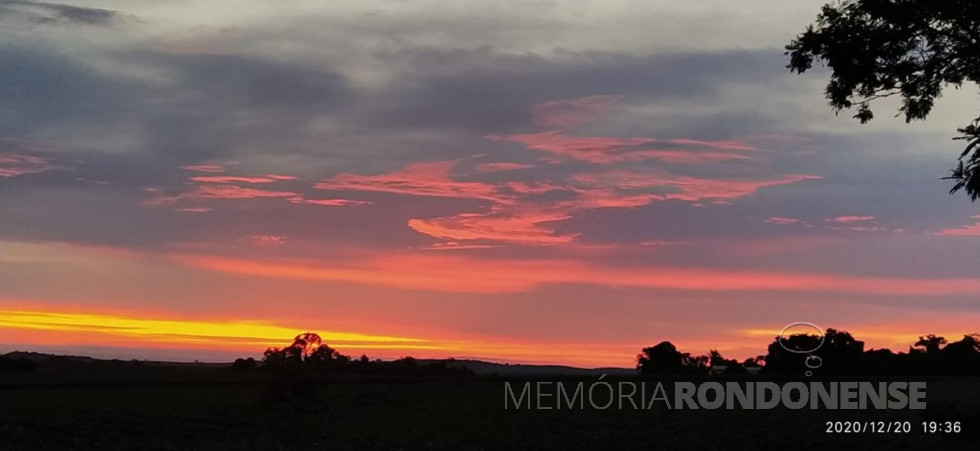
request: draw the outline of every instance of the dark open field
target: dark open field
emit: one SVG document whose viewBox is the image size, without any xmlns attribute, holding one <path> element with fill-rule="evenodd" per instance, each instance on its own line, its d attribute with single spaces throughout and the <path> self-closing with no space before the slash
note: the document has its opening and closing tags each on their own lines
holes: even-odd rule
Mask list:
<svg viewBox="0 0 980 451">
<path fill-rule="evenodd" d="M 504 379 L 490 378 L 435 379 L 338 377 L 316 383 L 315 390 L 300 397 L 270 398 L 267 374 L 235 372 L 225 367 L 136 365 L 121 363 L 83 371 L 41 369 L 35 374 L 0 376 L 0 449 L 130 449 L 153 450 L 216 449 L 382 449 L 386 450 L 531 449 L 591 450 L 596 449 L 695 449 L 742 450 L 769 449 L 977 449 L 980 414 L 980 379 L 968 378 L 929 379 L 927 411 L 696 410 L 517 410 L 504 410 Z M 913 422 L 911 434 L 826 434 L 826 421 L 851 419 Z M 963 430 L 958 434 L 924 434 L 919 423 L 924 420 L 961 421 Z"/>
</svg>

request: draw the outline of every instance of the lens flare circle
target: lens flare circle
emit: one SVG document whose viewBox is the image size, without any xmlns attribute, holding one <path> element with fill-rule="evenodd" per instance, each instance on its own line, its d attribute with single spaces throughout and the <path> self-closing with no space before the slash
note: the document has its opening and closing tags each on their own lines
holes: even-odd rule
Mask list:
<svg viewBox="0 0 980 451">
<path fill-rule="evenodd" d="M 783 328 L 777 337 L 777 342 L 782 348 L 788 352 L 798 354 L 811 354 L 823 346 L 826 337 L 825 334 L 821 328 L 813 323 L 809 322 L 795 322 L 789 324 Z M 820 336 L 820 341 L 813 349 L 797 350 L 790 349 L 783 344 L 783 335 L 791 328 L 798 326 L 806 326 L 812 328 L 818 332 Z"/>
<path fill-rule="evenodd" d="M 807 368 L 814 369 L 820 368 L 822 365 L 822 359 L 818 356 L 814 355 L 810 355 L 805 359 L 804 364 Z"/>
</svg>

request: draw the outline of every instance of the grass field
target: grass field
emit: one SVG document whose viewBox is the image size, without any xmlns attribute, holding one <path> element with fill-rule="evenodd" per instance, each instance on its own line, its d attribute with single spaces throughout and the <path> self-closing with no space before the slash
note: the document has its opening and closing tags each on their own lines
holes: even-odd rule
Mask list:
<svg viewBox="0 0 980 451">
<path fill-rule="evenodd" d="M 503 379 L 477 378 L 450 380 L 377 379 L 373 380 L 337 379 L 318 383 L 314 394 L 297 399 L 275 400 L 269 397 L 266 376 L 258 373 L 239 374 L 225 368 L 119 368 L 76 374 L 41 372 L 35 375 L 0 375 L 0 450 L 97 449 L 183 450 L 190 449 L 291 450 L 362 449 L 397 450 L 478 450 L 517 449 L 540 450 L 690 449 L 745 450 L 768 449 L 977 449 L 980 414 L 980 379 L 929 379 L 926 411 L 696 410 L 522 410 L 504 409 Z M 911 434 L 826 434 L 826 420 L 853 420 L 912 421 Z M 924 434 L 919 423 L 924 420 L 960 420 L 963 430 L 958 434 Z"/>
</svg>

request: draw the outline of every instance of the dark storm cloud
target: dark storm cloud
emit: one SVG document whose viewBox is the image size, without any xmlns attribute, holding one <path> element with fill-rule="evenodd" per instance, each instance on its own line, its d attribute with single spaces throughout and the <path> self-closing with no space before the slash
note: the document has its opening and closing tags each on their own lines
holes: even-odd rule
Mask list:
<svg viewBox="0 0 980 451">
<path fill-rule="evenodd" d="M 376 165 L 387 159 L 382 171 L 421 159 L 448 159 L 502 147 L 478 138 L 482 135 L 531 129 L 529 107 L 536 102 L 595 94 L 616 94 L 637 102 L 701 100 L 717 95 L 720 84 L 746 82 L 774 76 L 772 68 L 781 65 L 777 52 L 713 52 L 636 57 L 606 53 L 559 52 L 552 56 L 502 54 L 490 49 L 466 51 L 419 48 L 374 56 L 388 64 L 396 81 L 380 89 L 356 90 L 337 72 L 237 55 L 179 54 L 145 50 L 105 55 L 115 65 L 161 78 L 158 83 L 114 73 L 111 66 L 99 71 L 52 49 L 7 46 L 0 51 L 6 63 L 0 70 L 8 135 L 23 136 L 34 130 L 65 126 L 95 128 L 104 135 L 127 136 L 140 143 L 135 151 L 167 154 L 180 163 L 222 158 L 252 148 L 316 158 L 329 157 L 338 169 L 356 170 L 357 165 Z M 697 128 L 720 136 L 745 124 L 763 122 L 764 118 L 715 112 L 716 117 L 702 118 Z M 328 132 L 309 132 L 308 120 L 330 118 L 340 124 Z M 672 135 L 693 130 L 688 121 L 682 130 L 664 121 Z M 627 133 L 667 132 L 651 125 Z"/>
<path fill-rule="evenodd" d="M 12 0 L 0 0 L 0 10 L 8 14 L 22 16 L 35 23 L 42 24 L 67 23 L 105 26 L 114 24 L 122 20 L 132 19 L 132 16 L 122 14 L 117 11 L 52 3 L 20 1 Z"/>
<path fill-rule="evenodd" d="M 395 83 L 378 111 L 371 111 L 379 125 L 409 127 L 450 127 L 467 129 L 477 133 L 498 133 L 526 129 L 531 125 L 529 106 L 539 102 L 602 94 L 623 95 L 626 99 L 646 102 L 707 99 L 717 95 L 722 84 L 755 82 L 780 75 L 775 69 L 783 66 L 779 52 L 755 51 L 707 52 L 655 55 L 640 57 L 600 52 L 559 52 L 553 56 L 503 54 L 486 48 L 469 51 L 429 49 L 406 50 L 378 56 L 397 66 L 406 66 L 413 69 Z"/>
<path fill-rule="evenodd" d="M 308 68 L 299 63 L 291 65 L 240 55 L 198 54 L 142 52 L 127 57 L 133 64 L 175 70 L 178 86 L 173 91 L 185 96 L 199 107 L 209 104 L 225 108 L 251 108 L 284 110 L 300 108 L 303 113 L 312 109 L 329 110 L 335 107 L 346 95 L 343 78 L 336 73 Z"/>
<path fill-rule="evenodd" d="M 0 49 L 4 63 L 0 68 L 0 95 L 4 100 L 3 111 L 6 137 L 24 138 L 44 129 L 77 130 L 79 143 L 98 136 L 130 137 L 140 143 L 138 148 L 121 150 L 130 153 L 159 153 L 173 159 L 175 168 L 187 162 L 221 157 L 243 143 L 273 146 L 286 139 L 311 115 L 336 110 L 347 96 L 342 77 L 334 73 L 289 66 L 244 56 L 192 55 L 142 52 L 137 54 L 110 55 L 128 69 L 161 73 L 162 81 L 150 82 L 112 73 L 111 68 L 99 71 L 52 49 L 8 46 Z M 72 149 L 98 151 L 107 149 Z"/>
<path fill-rule="evenodd" d="M 4 180 L 4 207 L 15 214 L 4 216 L 5 237 L 139 247 L 160 245 L 197 236 L 214 236 L 209 230 L 219 229 L 228 223 L 209 215 L 207 220 L 165 209 L 144 208 L 140 203 L 148 197 L 143 188 L 185 189 L 188 175 L 181 167 L 195 162 L 232 159 L 241 148 L 254 148 L 271 155 L 290 145 L 308 117 L 335 112 L 348 97 L 343 78 L 335 73 L 282 64 L 246 56 L 175 54 L 142 51 L 129 54 L 106 53 L 112 64 L 95 67 L 71 55 L 46 46 L 0 45 L 0 87 L 3 152 L 43 156 L 57 169 Z M 149 74 L 147 78 L 132 77 L 127 70 Z M 228 219 L 241 222 L 238 216 Z"/>
<path fill-rule="evenodd" d="M 0 66 L 0 96 L 4 99 L 2 110 L 5 126 L 4 135 L 17 134 L 22 135 L 45 126 L 60 124 L 67 122 L 104 121 L 117 119 L 145 97 L 137 95 L 145 92 L 143 87 L 123 79 L 108 78 L 64 54 L 60 54 L 42 47 L 29 48 L 15 45 L 0 46 L 0 58 L 5 63 Z"/>
</svg>

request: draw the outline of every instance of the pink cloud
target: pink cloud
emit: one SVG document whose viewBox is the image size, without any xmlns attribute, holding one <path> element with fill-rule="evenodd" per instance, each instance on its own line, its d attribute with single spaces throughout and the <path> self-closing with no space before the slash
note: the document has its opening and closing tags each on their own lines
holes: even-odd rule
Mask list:
<svg viewBox="0 0 980 451">
<path fill-rule="evenodd" d="M 524 182 L 508 181 L 501 184 L 511 192 L 522 194 L 541 194 L 556 190 L 568 190 L 568 187 L 552 183 L 540 182 Z"/>
<path fill-rule="evenodd" d="M 752 195 L 761 189 L 821 178 L 813 175 L 789 174 L 762 179 L 754 178 L 722 180 L 670 174 L 656 174 L 622 171 L 576 174 L 563 181 L 534 183 L 513 181 L 490 183 L 454 180 L 449 173 L 457 161 L 439 161 L 409 165 L 400 170 L 378 175 L 341 174 L 313 185 L 318 189 L 340 191 L 370 191 L 406 195 L 486 200 L 493 203 L 486 212 L 467 212 L 435 218 L 411 218 L 406 225 L 414 230 L 441 240 L 464 241 L 482 240 L 526 244 L 568 244 L 578 237 L 573 233 L 557 233 L 553 225 L 584 211 L 601 208 L 633 208 L 664 200 L 681 200 L 700 206 L 706 204 L 729 204 L 736 199 Z M 528 148 L 560 157 L 600 164 L 653 160 L 682 164 L 701 164 L 753 160 L 758 157 L 725 151 L 751 151 L 759 148 L 740 140 L 660 139 L 640 137 L 571 136 L 563 131 L 591 120 L 619 98 L 615 96 L 591 96 L 543 103 L 532 106 L 532 115 L 537 124 L 558 129 L 534 133 L 484 136 L 489 140 L 518 143 Z M 518 163 L 496 162 L 475 165 L 474 173 L 525 169 L 532 166 Z M 553 191 L 562 191 L 574 195 L 560 200 L 538 200 L 529 202 L 525 196 L 542 195 Z M 652 149 L 645 147 L 656 142 L 712 149 Z"/>
<path fill-rule="evenodd" d="M 207 207 L 190 207 L 186 208 L 179 208 L 174 210 L 180 212 L 199 213 L 204 213 L 212 211 L 212 209 Z"/>
<path fill-rule="evenodd" d="M 543 102 L 531 106 L 532 121 L 538 126 L 562 130 L 573 128 L 592 121 L 614 103 L 622 99 L 622 96 L 612 95 L 596 95 L 583 97 Z M 597 138 L 579 138 L 578 145 L 571 145 L 573 140 L 559 141 L 554 137 L 562 133 L 555 130 L 538 134 L 502 136 L 492 136 L 488 138 L 509 141 L 522 142 L 533 148 L 561 153 L 566 153 L 577 150 L 591 150 L 611 147 Z M 640 138 L 645 143 L 658 142 L 730 150 L 758 150 L 758 148 L 742 140 L 703 140 L 683 138 L 679 139 L 658 139 Z M 625 145 L 638 145 L 638 141 L 628 141 L 611 143 L 617 147 Z"/>
<path fill-rule="evenodd" d="M 425 219 L 413 219 L 408 222 L 409 227 L 417 231 L 440 239 L 463 240 L 487 240 L 520 244 L 566 244 L 575 241 L 579 234 L 572 233 L 557 234 L 552 224 L 571 218 L 574 214 L 599 208 L 625 208 L 642 206 L 663 198 L 657 195 L 641 193 L 619 193 L 612 189 L 564 187 L 559 188 L 577 195 L 572 199 L 535 203 L 522 202 L 519 196 L 535 190 L 531 185 L 523 185 L 526 190 L 514 196 L 501 195 L 488 213 L 463 213 L 451 216 Z M 556 187 L 538 188 L 544 190 L 550 190 Z"/>
<path fill-rule="evenodd" d="M 839 217 L 828 218 L 824 220 L 827 222 L 831 222 L 847 224 L 849 223 L 873 221 L 876 218 L 873 216 L 837 216 Z"/>
<path fill-rule="evenodd" d="M 451 180 L 449 174 L 456 161 L 441 161 L 408 165 L 401 170 L 379 175 L 363 175 L 344 173 L 315 184 L 315 189 L 346 191 L 368 191 L 420 196 L 480 199 L 497 199 L 496 189 L 492 185 L 476 182 L 459 182 Z"/>
<path fill-rule="evenodd" d="M 953 229 L 945 229 L 935 234 L 937 235 L 944 236 L 980 236 L 980 214 L 971 218 L 978 220 L 976 223 Z"/>
<path fill-rule="evenodd" d="M 591 96 L 580 98 L 554 101 L 537 104 L 531 107 L 532 118 L 537 125 L 547 127 L 551 130 L 536 133 L 484 136 L 488 140 L 520 143 L 529 149 L 541 151 L 562 157 L 599 164 L 657 159 L 671 163 L 694 164 L 723 161 L 750 160 L 749 156 L 726 152 L 702 152 L 695 148 L 702 148 L 737 151 L 751 151 L 759 148 L 743 140 L 704 140 L 687 138 L 663 139 L 640 137 L 605 137 L 569 135 L 564 131 L 592 120 L 620 97 L 616 96 Z M 692 147 L 692 149 L 643 149 L 639 147 L 659 143 Z"/>
<path fill-rule="evenodd" d="M 475 213 L 466 213 L 453 216 L 428 219 L 410 219 L 408 226 L 421 233 L 441 239 L 462 240 L 486 240 L 528 244 L 549 244 L 570 243 L 576 238 L 573 234 L 558 235 L 550 228 L 543 225 L 543 223 L 565 220 L 570 216 L 560 213 L 550 214 L 530 211 L 516 214 L 500 213 L 483 214 Z"/>
<path fill-rule="evenodd" d="M 217 165 L 191 165 L 187 166 L 183 166 L 182 169 L 189 171 L 197 172 L 214 173 L 221 173 L 225 171 L 224 167 Z"/>
<path fill-rule="evenodd" d="M 386 192 L 405 195 L 488 200 L 494 204 L 488 213 L 462 213 L 446 217 L 409 219 L 407 226 L 418 232 L 442 240 L 465 241 L 482 240 L 529 244 L 546 244 L 567 243 L 575 238 L 571 235 L 556 235 L 547 223 L 566 219 L 577 208 L 567 205 L 543 204 L 527 204 L 521 201 L 521 196 L 533 190 L 549 190 L 556 187 L 549 185 L 514 183 L 493 184 L 478 182 L 459 182 L 451 179 L 449 173 L 455 162 L 435 162 L 409 165 L 403 169 L 386 174 L 369 176 L 342 174 L 314 185 L 320 189 Z"/>
<path fill-rule="evenodd" d="M 893 230 L 885 227 L 877 226 L 850 226 L 852 227 L 847 227 L 837 230 L 846 230 L 860 232 L 872 232 L 893 231 L 898 232 L 902 230 Z"/>
<path fill-rule="evenodd" d="M 854 232 L 890 232 L 899 233 L 905 231 L 902 229 L 895 229 L 883 226 L 877 223 L 874 216 L 839 216 L 837 217 L 827 218 L 823 221 L 832 224 L 825 227 L 830 230 Z"/>
<path fill-rule="evenodd" d="M 730 140 L 708 140 L 686 139 L 664 139 L 657 141 L 677 144 L 681 144 L 706 147 L 729 150 L 758 150 L 758 148 L 742 141 Z"/>
<path fill-rule="evenodd" d="M 801 223 L 801 220 L 797 218 L 781 217 L 770 217 L 762 221 L 763 222 L 780 225 L 798 224 Z"/>
<path fill-rule="evenodd" d="M 154 206 L 159 205 L 168 205 L 187 200 L 218 199 L 244 199 L 267 198 L 281 198 L 300 197 L 298 193 L 283 191 L 271 191 L 242 187 L 231 185 L 199 185 L 194 187 L 191 191 L 171 196 L 161 195 L 153 199 L 144 202 L 144 205 Z M 159 189 L 149 189 L 150 192 L 160 193 Z"/>
<path fill-rule="evenodd" d="M 676 199 L 692 201 L 698 201 L 704 199 L 717 199 L 730 200 L 755 194 L 760 189 L 784 185 L 794 184 L 802 181 L 823 179 L 822 177 L 802 174 L 789 174 L 765 180 L 717 180 L 693 177 L 680 177 L 671 183 L 682 192 L 667 195 L 667 199 Z"/>
<path fill-rule="evenodd" d="M 382 192 L 405 195 L 487 200 L 493 203 L 487 212 L 467 212 L 435 218 L 411 218 L 406 225 L 414 230 L 441 240 L 464 241 L 482 240 L 520 244 L 566 244 L 576 240 L 577 233 L 556 233 L 554 224 L 586 211 L 601 208 L 631 208 L 670 199 L 694 202 L 726 203 L 755 193 L 760 189 L 820 178 L 815 176 L 794 174 L 759 180 L 720 180 L 665 174 L 660 175 L 623 171 L 609 171 L 597 174 L 584 173 L 571 176 L 565 183 L 525 182 L 512 181 L 493 183 L 455 181 L 449 175 L 455 161 L 414 164 L 390 173 L 377 175 L 342 174 L 316 184 L 315 188 L 329 190 Z M 571 195 L 558 200 L 527 201 L 526 196 L 541 195 L 552 191 L 564 191 Z"/>
<path fill-rule="evenodd" d="M 478 173 L 494 172 L 499 171 L 505 171 L 527 169 L 535 168 L 535 165 L 503 162 L 496 162 L 492 163 L 481 163 L 474 167 L 474 171 Z"/>
<path fill-rule="evenodd" d="M 271 184 L 279 181 L 298 180 L 293 176 L 273 174 L 268 175 L 246 176 L 225 175 L 209 176 L 191 176 L 192 188 L 188 191 L 174 195 L 164 195 L 162 189 L 153 187 L 143 189 L 148 192 L 153 193 L 156 197 L 143 202 L 145 206 L 169 205 L 184 201 L 196 201 L 214 199 L 246 199 L 269 198 L 283 198 L 294 204 L 304 203 L 329 206 L 364 205 L 371 202 L 343 199 L 306 199 L 302 194 L 290 191 L 258 189 L 234 185 L 234 183 L 253 184 Z M 225 170 L 219 166 L 204 165 L 183 167 L 194 172 L 220 172 Z M 210 208 L 200 207 L 189 207 L 174 210 L 184 212 L 201 212 L 210 211 Z"/>
<path fill-rule="evenodd" d="M 637 190 L 661 187 L 667 188 L 672 191 L 659 196 L 665 199 L 681 200 L 695 202 L 706 200 L 731 200 L 755 194 L 760 189 L 776 186 L 792 184 L 808 180 L 819 180 L 819 176 L 800 174 L 790 174 L 762 180 L 736 179 L 727 180 L 702 178 L 688 176 L 660 175 L 622 171 L 607 171 L 599 174 L 578 174 L 572 177 L 573 181 L 587 186 Z"/>
<path fill-rule="evenodd" d="M 558 202 L 557 205 L 575 211 L 599 208 L 626 208 L 643 206 L 658 200 L 665 200 L 664 196 L 656 194 L 642 193 L 625 193 L 609 188 L 573 188 L 572 190 L 578 193 L 579 197 L 575 199 Z"/>
<path fill-rule="evenodd" d="M 190 178 L 191 181 L 202 183 L 218 183 L 222 184 L 229 183 L 236 183 L 265 184 L 283 180 L 294 180 L 295 177 L 275 175 L 270 175 L 266 176 L 195 176 Z"/>
<path fill-rule="evenodd" d="M 673 241 L 657 240 L 653 240 L 649 241 L 643 241 L 636 244 L 643 246 L 657 247 L 668 246 L 672 246 L 687 245 L 690 243 L 684 242 Z"/>
<path fill-rule="evenodd" d="M 282 235 L 253 235 L 248 237 L 249 240 L 255 244 L 263 246 L 278 246 L 282 245 L 286 243 L 287 237 Z"/>
<path fill-rule="evenodd" d="M 192 201 L 196 200 L 215 199 L 223 200 L 234 199 L 241 200 L 245 199 L 282 198 L 294 204 L 306 204 L 326 206 L 349 206 L 368 205 L 372 202 L 348 199 L 308 199 L 296 192 L 263 190 L 229 185 L 201 185 L 188 192 L 172 196 L 159 196 L 143 203 L 150 206 L 168 205 L 187 200 Z M 202 212 L 212 210 L 205 207 L 178 208 L 177 211 L 190 212 Z M 159 193 L 159 190 L 154 189 L 150 191 Z"/>
<path fill-rule="evenodd" d="M 494 141 L 515 142 L 521 144 L 530 149 L 542 151 L 578 160 L 596 163 L 607 163 L 623 157 L 612 154 L 655 142 L 656 140 L 648 138 L 587 137 L 570 136 L 554 130 L 538 133 L 506 135 L 491 135 L 484 137 Z"/>
<path fill-rule="evenodd" d="M 556 100 L 536 104 L 531 106 L 531 115 L 534 123 L 544 127 L 566 129 L 576 127 L 592 121 L 611 105 L 622 98 L 622 96 L 610 95 L 596 95 L 570 99 Z"/>
<path fill-rule="evenodd" d="M 421 248 L 424 250 L 461 250 L 484 249 L 494 248 L 497 246 L 482 244 L 463 244 L 452 241 L 433 244 L 427 247 Z"/>
<path fill-rule="evenodd" d="M 659 198 L 650 194 L 619 194 L 612 190 L 603 188 L 575 188 L 551 184 L 511 182 L 496 184 L 476 182 L 458 182 L 450 179 L 449 172 L 453 162 L 432 163 L 411 165 L 404 169 L 387 174 L 368 176 L 344 174 L 315 185 L 321 189 L 388 192 L 396 194 L 489 200 L 494 204 L 487 213 L 467 213 L 435 218 L 413 218 L 406 223 L 413 230 L 439 239 L 461 241 L 484 240 L 525 244 L 555 244 L 573 242 L 575 234 L 556 234 L 550 223 L 568 219 L 572 214 L 594 208 L 640 206 Z M 562 189 L 578 194 L 577 199 L 537 203 L 524 202 L 522 196 L 555 190 Z"/>
<path fill-rule="evenodd" d="M 30 174 L 45 172 L 53 168 L 48 159 L 40 157 L 18 153 L 0 155 L 0 177 L 13 177 Z"/>
<path fill-rule="evenodd" d="M 659 160 L 670 163 L 685 164 L 702 164 L 731 161 L 746 161 L 755 160 L 754 157 L 739 154 L 719 152 L 707 152 L 688 150 L 641 150 L 621 155 L 617 158 L 609 161 L 635 161 L 651 159 L 654 160 Z"/>
<path fill-rule="evenodd" d="M 358 200 L 335 198 L 337 199 L 308 199 L 301 197 L 287 199 L 292 203 L 301 203 L 325 206 L 351 206 L 370 205 L 372 202 Z"/>
<path fill-rule="evenodd" d="M 709 141 L 686 139 L 659 139 L 640 137 L 625 138 L 617 137 L 572 136 L 558 130 L 537 133 L 505 135 L 489 135 L 484 137 L 490 140 L 519 143 L 530 149 L 546 152 L 554 155 L 597 164 L 649 160 L 660 160 L 671 163 L 686 164 L 698 164 L 729 161 L 747 161 L 757 159 L 752 156 L 728 152 L 707 151 L 696 149 L 650 149 L 645 146 L 657 143 L 688 145 L 726 150 L 754 150 L 755 147 L 736 141 Z"/>
<path fill-rule="evenodd" d="M 199 187 L 191 193 L 190 197 L 217 199 L 243 199 L 264 198 L 291 197 L 296 195 L 296 193 L 283 191 L 271 191 L 248 188 L 231 185 L 204 185 Z"/>
</svg>

